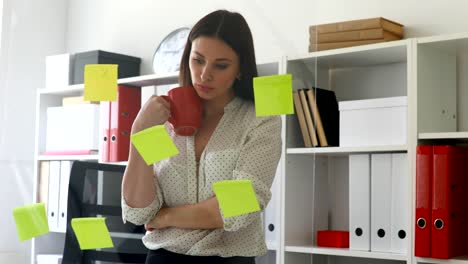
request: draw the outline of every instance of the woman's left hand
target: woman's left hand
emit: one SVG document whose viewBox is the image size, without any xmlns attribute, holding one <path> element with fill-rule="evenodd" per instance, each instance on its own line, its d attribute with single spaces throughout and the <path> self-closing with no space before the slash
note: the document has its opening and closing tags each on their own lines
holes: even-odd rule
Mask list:
<svg viewBox="0 0 468 264">
<path fill-rule="evenodd" d="M 169 208 L 165 207 L 164 207 L 160 209 L 156 215 L 149 223 L 145 224 L 145 229 L 148 231 L 152 231 L 156 229 L 159 230 L 159 229 L 163 229 L 169 227 L 169 223 L 168 219 L 167 221 Z"/>
</svg>

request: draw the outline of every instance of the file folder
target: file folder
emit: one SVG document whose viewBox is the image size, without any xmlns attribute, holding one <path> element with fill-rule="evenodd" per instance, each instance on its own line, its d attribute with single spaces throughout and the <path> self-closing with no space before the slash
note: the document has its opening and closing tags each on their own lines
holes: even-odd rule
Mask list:
<svg viewBox="0 0 468 264">
<path fill-rule="evenodd" d="M 415 230 L 415 237 L 414 244 L 415 256 L 420 257 L 431 257 L 431 236 L 432 222 L 431 218 L 432 210 L 432 185 L 433 163 L 433 146 L 429 145 L 422 145 L 417 146 L 416 161 L 416 179 L 415 224 L 414 226 Z"/>
<path fill-rule="evenodd" d="M 467 200 L 468 186 L 468 149 L 454 146 L 434 146 L 433 153 L 433 163 L 432 212 L 432 227 L 431 254 L 432 258 L 447 259 L 468 254 L 468 204 Z"/>
<path fill-rule="evenodd" d="M 130 136 L 132 125 L 141 107 L 141 88 L 130 87 L 121 85 L 118 88 L 118 92 L 117 101 L 110 103 L 110 124 L 109 131 L 110 135 L 109 148 L 109 161 L 113 162 L 122 161 L 127 161 L 128 159 L 130 143 Z"/>
<path fill-rule="evenodd" d="M 281 165 L 279 165 L 271 188 L 272 196 L 269 202 L 264 211 L 264 218 L 265 240 L 268 242 L 279 246 L 278 235 L 279 230 L 280 226 L 278 221 L 279 217 L 280 190 L 279 182 L 281 181 Z"/>
<path fill-rule="evenodd" d="M 392 167 L 391 171 L 392 175 L 392 185 L 391 223 L 391 228 L 390 232 L 391 240 L 391 252 L 394 253 L 406 254 L 408 247 L 408 227 L 410 203 L 409 202 L 409 183 L 408 168 L 407 153 L 394 153 L 392 156 Z"/>
<path fill-rule="evenodd" d="M 47 210 L 47 216 L 49 228 L 51 232 L 58 232 L 58 210 L 59 202 L 60 180 L 60 161 L 50 161 L 49 168 L 49 181 Z"/>
<path fill-rule="evenodd" d="M 391 194 L 392 179 L 391 170 L 391 154 L 372 154 L 371 157 L 371 251 L 378 252 L 390 252 L 391 248 L 391 241 L 390 237 L 391 229 L 391 203 L 392 199 Z"/>
<path fill-rule="evenodd" d="M 370 154 L 357 154 L 349 156 L 349 240 L 350 238 L 349 245 L 350 250 L 370 251 L 370 190 Z"/>
<path fill-rule="evenodd" d="M 100 133 L 101 131 L 100 138 L 100 145 L 101 161 L 104 162 L 109 162 L 110 160 L 109 154 L 110 148 L 109 150 L 110 144 L 109 146 L 110 136 L 110 109 L 111 105 L 110 102 L 105 101 L 101 101 L 100 104 Z"/>
<path fill-rule="evenodd" d="M 58 220 L 58 232 L 66 232 L 67 222 L 67 217 L 68 195 L 68 191 L 72 161 L 61 161 L 60 166 L 60 183 L 59 200 L 58 213 L 59 211 Z"/>
</svg>

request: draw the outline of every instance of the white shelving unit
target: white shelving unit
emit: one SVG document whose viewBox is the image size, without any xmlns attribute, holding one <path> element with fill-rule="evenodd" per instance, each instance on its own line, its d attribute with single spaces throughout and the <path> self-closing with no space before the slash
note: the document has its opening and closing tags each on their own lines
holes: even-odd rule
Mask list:
<svg viewBox="0 0 468 264">
<path fill-rule="evenodd" d="M 84 90 L 84 84 L 78 84 L 65 87 L 62 89 L 38 89 L 36 109 L 37 116 L 36 127 L 35 162 L 34 173 L 35 177 L 34 182 L 34 202 L 37 201 L 37 193 L 40 162 L 70 160 L 79 160 L 100 161 L 100 154 L 90 155 L 61 155 L 53 156 L 43 155 L 45 149 L 46 127 L 47 126 L 46 113 L 47 108 L 53 106 L 60 106 L 64 97 L 82 95 Z M 265 227 L 266 232 L 275 233 L 266 235 L 268 252 L 267 255 L 257 258 L 257 263 L 279 263 L 280 241 L 279 233 L 280 223 L 280 208 L 279 201 L 280 181 L 282 177 L 278 175 L 272 190 L 275 194 L 276 199 L 268 207 L 268 212 L 265 212 L 264 217 L 275 227 L 274 231 L 270 231 Z M 133 86 L 137 89 L 142 88 L 142 102 L 146 101 L 147 97 L 153 94 L 165 94 L 169 86 L 174 87 L 178 85 L 179 72 L 165 74 L 153 74 L 120 79 L 118 80 L 118 84 Z M 33 239 L 32 246 L 31 263 L 35 264 L 37 255 L 47 254 L 62 255 L 65 237 L 65 233 L 55 232 Z M 268 62 L 264 62 L 258 65 L 258 71 L 260 76 L 265 75 L 275 75 L 280 72 L 281 62 L 281 58 L 276 58 Z M 126 165 L 128 162 L 110 162 L 113 164 Z M 279 166 L 278 173 L 282 172 Z"/>
<path fill-rule="evenodd" d="M 293 116 L 286 116 L 286 150 L 282 207 L 283 235 L 283 248 L 284 252 L 282 263 L 288 264 L 329 263 L 411 263 L 411 246 L 408 242 L 408 254 L 373 252 L 318 247 L 316 243 L 316 231 L 321 230 L 349 230 L 349 156 L 353 154 L 394 153 L 408 153 L 409 158 L 416 140 L 414 127 L 408 125 L 407 142 L 403 145 L 359 146 L 355 147 L 326 147 L 304 148 L 297 118 Z M 316 52 L 285 59 L 285 73 L 293 74 L 293 90 L 316 87 L 334 91 L 338 101 L 369 99 L 402 96 L 408 96 L 408 101 L 412 100 L 412 44 L 412 39 L 391 42 Z M 408 107 L 407 116 L 408 123 L 416 120 L 412 108 Z M 411 242 L 411 231 L 407 230 L 408 236 L 407 240 Z M 408 178 L 408 185 L 412 186 L 411 178 Z M 410 225 L 412 220 L 404 219 Z M 408 165 L 408 173 L 412 166 Z M 409 188 L 407 194 L 412 194 Z"/>
<path fill-rule="evenodd" d="M 468 33 L 461 33 L 447 35 L 419 38 L 415 40 L 415 72 L 416 76 L 415 83 L 417 98 L 417 130 L 418 144 L 442 144 L 465 145 L 468 141 L 468 74 Z M 445 260 L 415 257 L 412 263 L 421 264 L 435 263 L 440 264 L 468 264 L 468 256 L 461 256 L 453 259 Z"/>
<path fill-rule="evenodd" d="M 408 104 L 406 116 L 407 138 L 406 145 L 392 145 L 347 147 L 304 148 L 297 119 L 294 115 L 283 116 L 283 154 L 273 188 L 274 197 L 268 208 L 269 214 L 264 217 L 275 223 L 275 231 L 267 236 L 268 254 L 257 259 L 257 263 L 294 264 L 324 263 L 421 264 L 425 263 L 444 264 L 468 264 L 468 256 L 447 260 L 414 257 L 414 217 L 416 145 L 444 141 L 455 144 L 468 142 L 468 73 L 468 34 L 453 35 L 411 39 L 310 53 L 294 57 L 284 57 L 259 65 L 259 75 L 269 75 L 289 73 L 293 75 L 293 90 L 314 86 L 334 91 L 339 101 L 379 98 L 398 96 L 407 96 Z M 407 153 L 407 202 L 411 205 L 404 220 L 408 223 L 406 255 L 387 252 L 357 251 L 346 249 L 320 248 L 316 244 L 316 230 L 333 229 L 349 230 L 349 155 L 365 153 L 371 154 L 386 153 Z M 83 85 L 73 85 L 60 90 L 41 89 L 38 93 L 36 135 L 36 160 L 35 175 L 38 175 L 38 163 L 42 161 L 83 159 L 98 160 L 100 155 L 56 157 L 43 156 L 46 123 L 45 112 L 47 107 L 60 105 L 62 97 L 82 94 Z M 33 240 L 32 254 L 61 254 L 64 234 L 52 233 Z M 164 75 L 150 75 L 120 79 L 119 84 L 138 86 L 162 86 L 177 83 L 178 73 Z M 149 93 L 158 92 L 155 88 L 149 87 Z M 36 179 L 33 188 L 37 189 Z"/>
<path fill-rule="evenodd" d="M 47 108 L 53 106 L 61 106 L 63 97 L 82 95 L 84 88 L 84 84 L 66 86 L 62 89 L 39 89 L 37 97 L 36 120 L 36 139 L 35 154 L 36 160 L 34 170 L 35 179 L 34 182 L 34 191 L 33 198 L 36 202 L 39 174 L 40 169 L 39 166 L 41 162 L 53 161 L 76 160 L 86 160 L 99 162 L 100 158 L 100 154 L 86 155 L 61 155 L 53 156 L 43 155 L 45 149 L 46 129 L 47 124 L 46 115 Z M 155 90 L 154 86 L 170 85 L 171 84 L 177 85 L 178 79 L 178 73 L 169 73 L 171 74 L 159 75 L 154 74 L 121 79 L 118 80 L 118 84 L 131 85 L 129 86 L 141 87 L 143 93 L 153 94 Z M 65 234 L 60 232 L 50 232 L 49 234 L 36 238 L 32 240 L 32 246 L 31 263 L 35 264 L 37 255 L 47 254 L 62 255 L 65 238 Z M 118 164 L 125 165 L 125 162 L 119 162 Z"/>
</svg>

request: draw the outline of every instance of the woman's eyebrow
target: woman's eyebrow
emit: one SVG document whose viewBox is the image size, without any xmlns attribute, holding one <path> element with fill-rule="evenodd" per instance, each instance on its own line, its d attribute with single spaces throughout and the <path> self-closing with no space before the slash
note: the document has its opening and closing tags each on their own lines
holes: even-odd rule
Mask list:
<svg viewBox="0 0 468 264">
<path fill-rule="evenodd" d="M 232 61 L 231 59 L 225 58 L 217 58 L 216 61 Z M 193 51 L 194 53 L 203 58 L 205 58 L 205 56 L 199 52 L 197 51 Z"/>
</svg>

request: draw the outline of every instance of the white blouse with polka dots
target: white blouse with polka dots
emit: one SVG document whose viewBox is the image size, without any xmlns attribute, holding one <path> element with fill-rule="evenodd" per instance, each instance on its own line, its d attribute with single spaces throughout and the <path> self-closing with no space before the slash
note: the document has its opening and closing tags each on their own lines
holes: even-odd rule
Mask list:
<svg viewBox="0 0 468 264">
<path fill-rule="evenodd" d="M 212 185 L 216 181 L 243 179 L 251 180 L 261 209 L 265 208 L 271 197 L 270 188 L 274 178 L 281 153 L 281 120 L 279 116 L 267 117 L 256 117 L 254 103 L 235 97 L 225 108 L 224 114 L 212 135 L 201 156 L 197 174 L 196 167 L 194 137 L 177 136 L 166 123 L 166 129 L 179 150 L 179 154 L 154 164 L 155 182 L 157 193 L 155 200 L 146 208 L 132 208 L 128 206 L 122 196 L 122 208 L 123 220 L 139 225 L 145 224 L 151 220 L 162 206 L 174 207 L 180 205 L 198 203 L 214 196 Z M 201 256 L 212 255 L 225 257 L 236 256 L 260 256 L 267 252 L 260 212 L 225 218 L 220 210 L 224 225 L 223 229 L 183 229 L 171 227 L 146 233 L 143 239 L 145 246 L 150 249 L 162 248 L 176 253 Z"/>
</svg>

